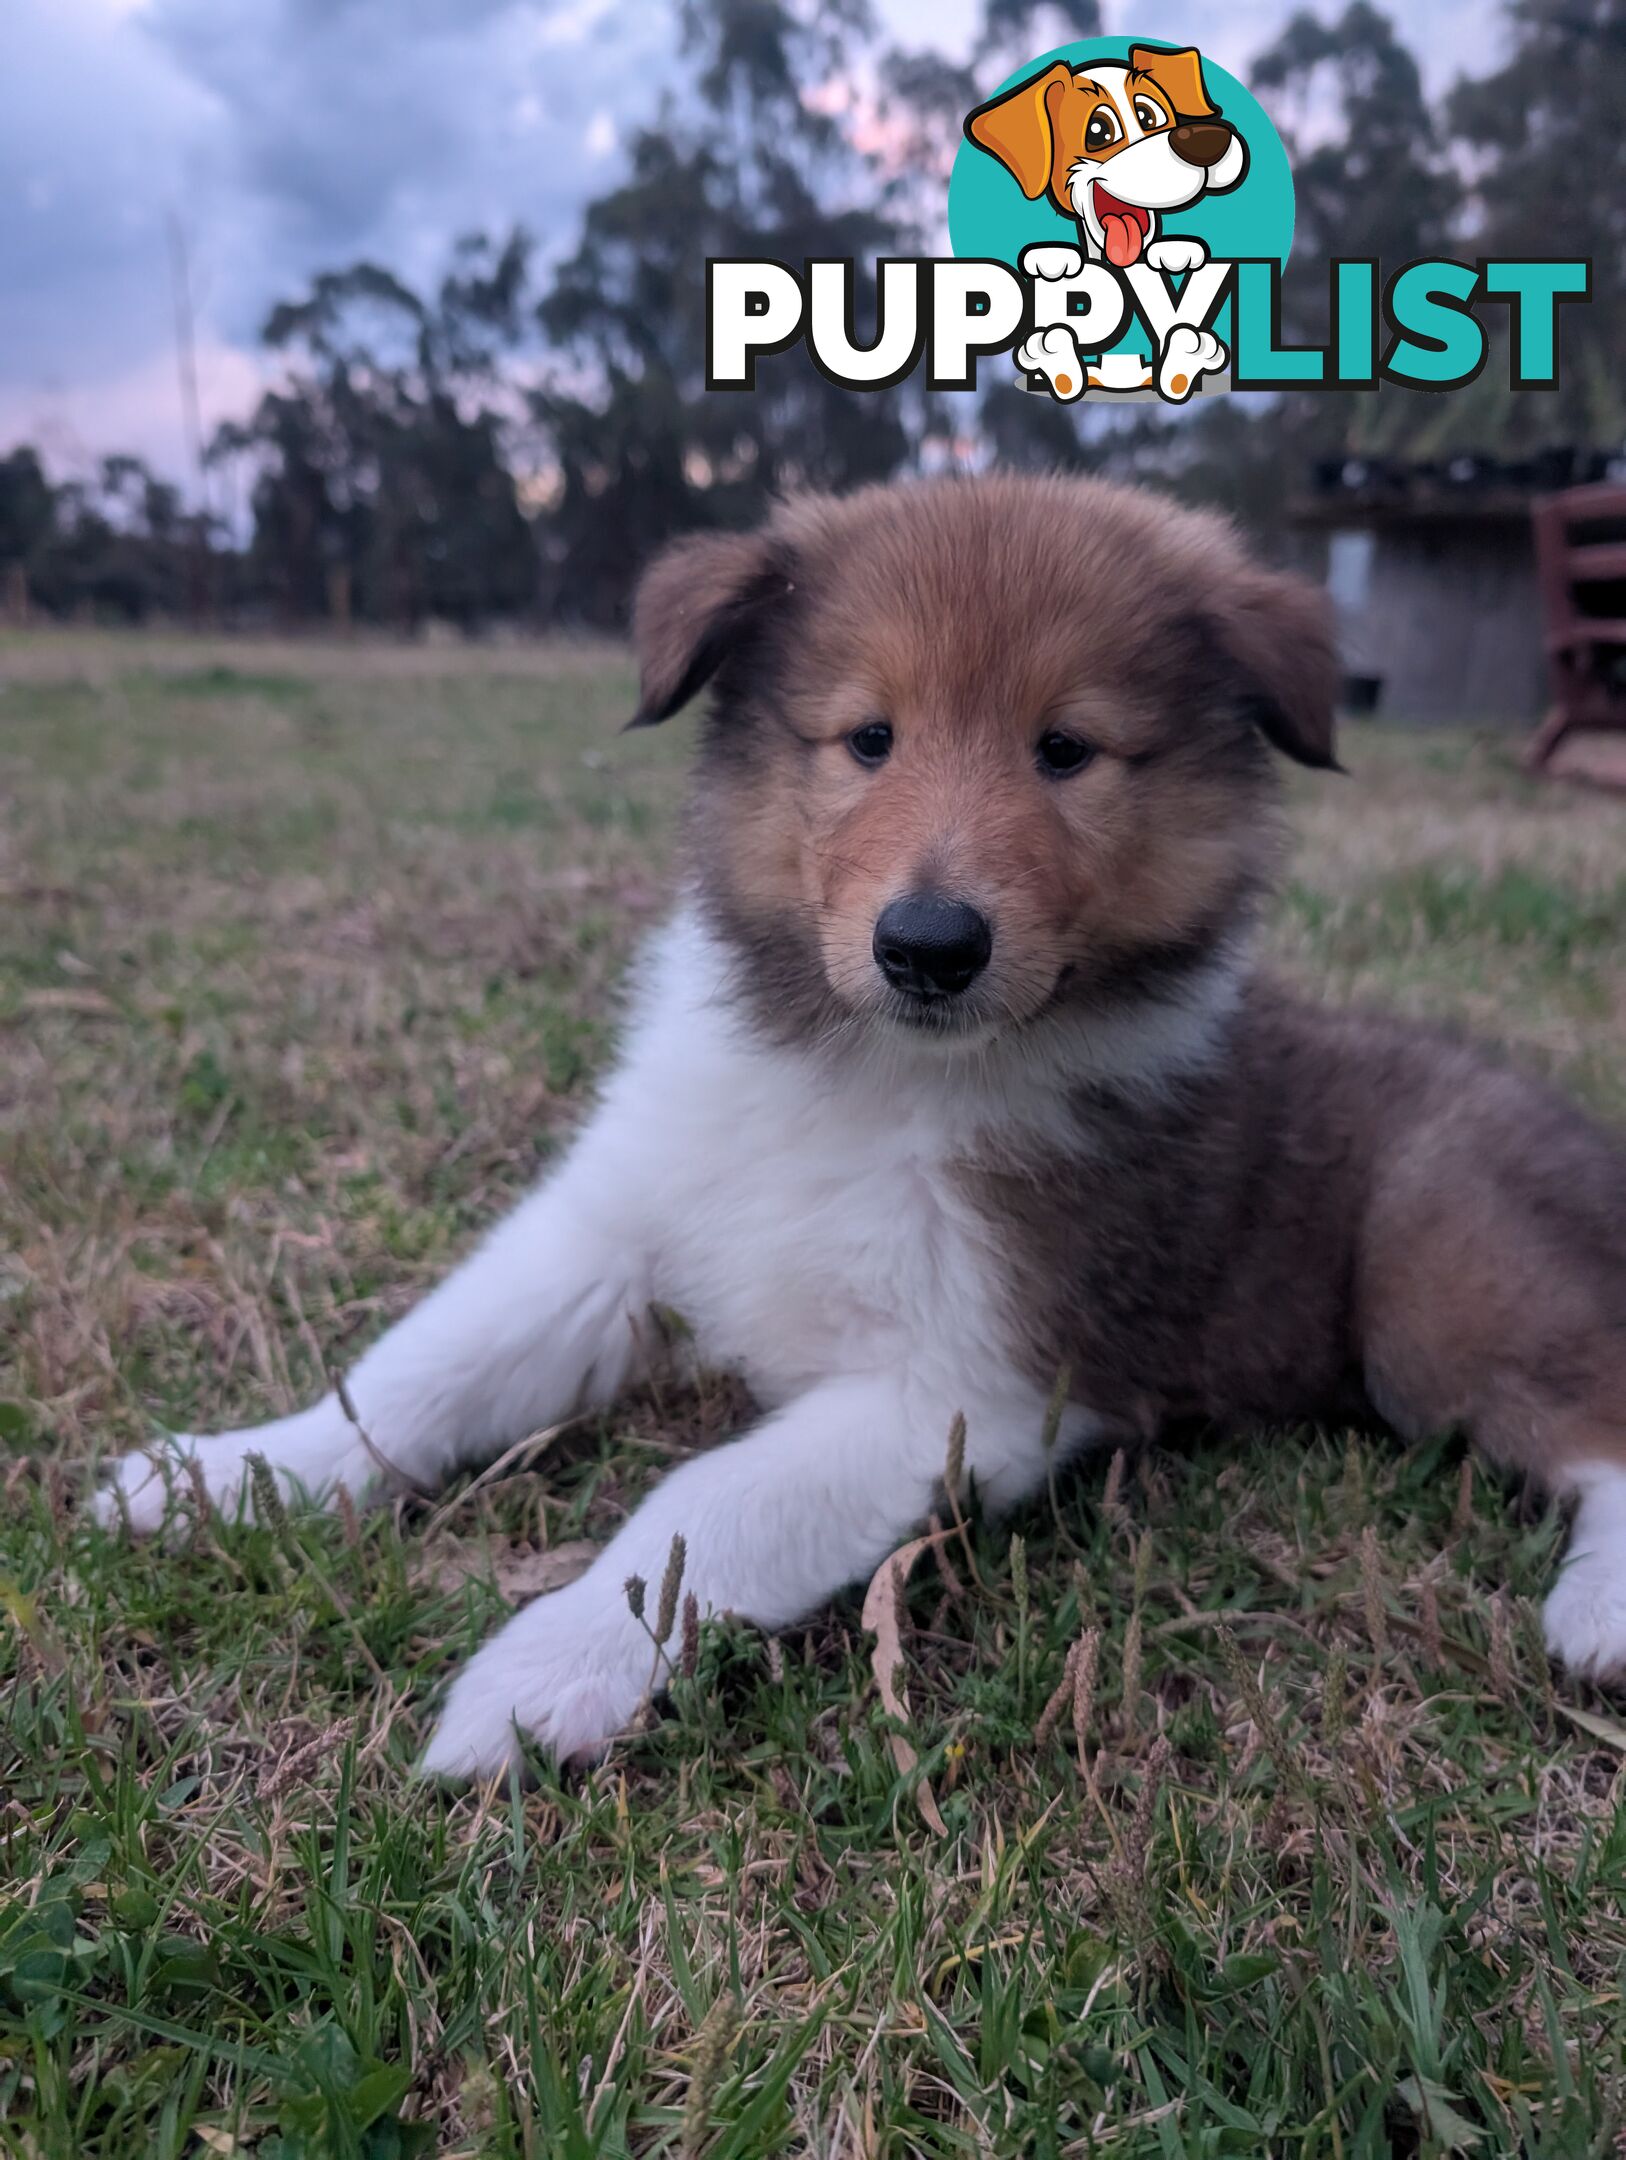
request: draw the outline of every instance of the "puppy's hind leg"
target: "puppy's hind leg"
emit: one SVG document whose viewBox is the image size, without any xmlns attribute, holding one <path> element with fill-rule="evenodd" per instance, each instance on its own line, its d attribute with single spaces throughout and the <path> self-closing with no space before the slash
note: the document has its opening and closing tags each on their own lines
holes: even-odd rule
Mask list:
<svg viewBox="0 0 1626 2160">
<path fill-rule="evenodd" d="M 1609 1435 L 1610 1452 L 1582 1456 L 1568 1466 L 1557 1489 L 1578 1495 L 1568 1552 L 1542 1613 L 1548 1652 L 1570 1671 L 1596 1680 L 1618 1679 L 1626 1674 L 1626 1428 Z"/>
<path fill-rule="evenodd" d="M 1560 1130 L 1578 1157 L 1550 1186 L 1488 1178 L 1483 1163 L 1448 1163 L 1449 1176 L 1410 1181 L 1370 1225 L 1361 1296 L 1369 1393 L 1390 1421 L 1411 1438 L 1459 1427 L 1496 1463 L 1577 1504 L 1570 1549 L 1544 1610 L 1547 1648 L 1570 1671 L 1596 1679 L 1626 1679 L 1626 1188 L 1616 1158 L 1577 1121 Z M 1623 1203 L 1618 1212 L 1602 1202 L 1617 1179 Z"/>
<path fill-rule="evenodd" d="M 459 1463 L 482 1459 L 540 1426 L 609 1401 L 624 1386 L 637 1355 L 639 1321 L 650 1299 L 646 1228 L 639 1215 L 646 1184 L 627 1174 L 600 1116 L 556 1176 L 524 1200 L 463 1265 L 361 1357 L 347 1381 L 355 1421 L 333 1391 L 305 1411 L 255 1427 L 210 1437 L 182 1435 L 119 1459 L 96 1507 L 103 1521 L 123 1515 L 143 1535 L 162 1525 L 173 1487 L 182 1495 L 197 1472 L 215 1506 L 225 1513 L 251 1506 L 250 1457 L 263 1456 L 286 1493 L 331 1506 L 341 1483 L 358 1499 L 378 1488 L 392 1467 L 417 1486 L 433 1486 Z"/>
</svg>

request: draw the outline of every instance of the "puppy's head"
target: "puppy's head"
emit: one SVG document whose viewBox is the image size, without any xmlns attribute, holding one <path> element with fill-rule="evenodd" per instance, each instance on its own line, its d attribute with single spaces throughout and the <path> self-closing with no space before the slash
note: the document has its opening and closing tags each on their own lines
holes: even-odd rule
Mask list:
<svg viewBox="0 0 1626 2160">
<path fill-rule="evenodd" d="M 762 1018 L 785 1036 L 903 1029 L 952 1047 L 1039 1029 L 1060 1012 L 1113 1009 L 1174 991 L 1233 938 L 1273 867 L 1271 749 L 1311 766 L 1333 765 L 1334 652 L 1322 596 L 1300 582 L 1253 565 L 1223 522 L 1097 482 L 1001 476 L 791 501 L 758 532 L 679 541 L 646 574 L 635 613 L 643 724 L 666 719 L 710 681 L 714 696 L 696 772 L 692 836 L 702 897 Z"/>
<path fill-rule="evenodd" d="M 1031 201 L 1046 195 L 1061 213 L 1079 219 L 1098 252 L 1119 268 L 1135 263 L 1154 234 L 1159 212 L 1187 207 L 1206 192 L 1225 192 L 1239 184 L 1247 169 L 1246 144 L 1209 99 L 1197 51 L 1135 46 L 1126 64 L 1104 63 L 1084 71 L 1060 62 L 974 111 L 964 124 L 970 140 L 1009 169 Z"/>
</svg>

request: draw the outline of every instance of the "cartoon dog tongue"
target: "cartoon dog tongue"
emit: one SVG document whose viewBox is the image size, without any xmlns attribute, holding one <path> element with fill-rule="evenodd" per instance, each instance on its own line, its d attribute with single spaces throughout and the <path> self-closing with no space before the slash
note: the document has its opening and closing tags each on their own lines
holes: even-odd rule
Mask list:
<svg viewBox="0 0 1626 2160">
<path fill-rule="evenodd" d="M 1142 229 L 1138 220 L 1127 214 L 1114 212 L 1105 214 L 1102 219 L 1105 253 L 1109 262 L 1116 267 L 1127 267 L 1136 261 L 1141 251 Z"/>
</svg>

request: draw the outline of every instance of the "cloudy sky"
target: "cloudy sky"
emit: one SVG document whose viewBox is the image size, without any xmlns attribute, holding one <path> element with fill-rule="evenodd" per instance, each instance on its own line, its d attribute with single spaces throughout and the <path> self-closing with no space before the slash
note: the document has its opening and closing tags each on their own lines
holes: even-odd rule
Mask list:
<svg viewBox="0 0 1626 2160">
<path fill-rule="evenodd" d="M 367 254 L 412 274 L 433 267 L 455 233 L 522 220 L 546 247 L 568 240 L 581 205 L 616 173 L 620 137 L 647 114 L 675 67 L 671 0 L 0 0 L 0 450 L 21 439 L 42 443 L 59 470 L 81 470 L 103 450 L 130 447 L 176 478 L 185 468 L 175 373 L 169 232 L 184 230 L 194 289 L 204 426 L 251 406 L 262 374 L 254 337 L 270 301 L 297 290 L 311 271 Z M 1239 74 L 1290 11 L 1289 0 L 1156 0 L 1134 9 L 1106 0 L 1108 28 L 1194 42 Z M 968 42 L 976 0 L 878 0 L 899 41 L 962 52 Z M 1480 0 L 1429 0 L 1426 66 L 1441 87 L 1471 57 Z"/>
</svg>

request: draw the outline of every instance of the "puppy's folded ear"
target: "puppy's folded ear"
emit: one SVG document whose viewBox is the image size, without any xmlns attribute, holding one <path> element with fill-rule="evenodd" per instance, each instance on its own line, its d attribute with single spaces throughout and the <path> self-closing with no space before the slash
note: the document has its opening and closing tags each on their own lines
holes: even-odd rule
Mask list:
<svg viewBox="0 0 1626 2160">
<path fill-rule="evenodd" d="M 1273 746 L 1304 766 L 1341 771 L 1335 751 L 1335 713 L 1341 672 L 1331 605 L 1324 592 L 1300 577 L 1246 565 L 1213 597 L 1207 612 L 1207 635 L 1223 656 L 1220 664 L 1252 721 Z"/>
<path fill-rule="evenodd" d="M 1057 100 L 1072 83 L 1072 70 L 1059 61 L 1046 72 L 1006 92 L 973 111 L 964 123 L 968 140 L 997 159 L 1014 175 L 1028 200 L 1037 200 L 1049 187 L 1054 163 L 1054 117 Z"/>
<path fill-rule="evenodd" d="M 640 705 L 629 726 L 640 727 L 664 721 L 688 703 L 704 687 L 774 599 L 787 595 L 794 586 L 777 548 L 767 534 L 712 533 L 681 538 L 658 554 L 638 585 L 633 614 L 633 640 L 640 671 Z"/>
</svg>

